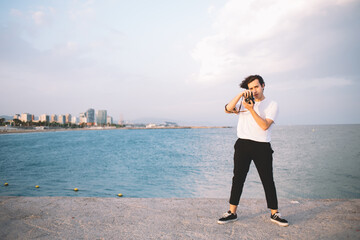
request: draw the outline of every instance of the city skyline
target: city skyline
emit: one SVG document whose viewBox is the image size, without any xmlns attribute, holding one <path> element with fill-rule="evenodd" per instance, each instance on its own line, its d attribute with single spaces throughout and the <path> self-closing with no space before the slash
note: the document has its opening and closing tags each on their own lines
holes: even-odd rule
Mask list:
<svg viewBox="0 0 360 240">
<path fill-rule="evenodd" d="M 360 70 L 358 64 L 360 33 L 360 2 L 355 0 L 317 0 L 311 1 L 259 0 L 239 1 L 233 0 L 167 1 L 163 0 L 152 2 L 142 0 L 133 2 L 123 1 L 34 1 L 15 0 L 0 2 L 0 115 L 30 112 L 38 116 L 45 113 L 64 113 L 79 114 L 90 105 L 95 109 L 106 109 L 117 119 L 121 114 L 123 119 L 131 121 L 142 119 L 159 119 L 175 121 L 182 125 L 219 125 L 236 126 L 237 116 L 224 114 L 224 106 L 241 91 L 239 84 L 247 75 L 260 74 L 265 80 L 265 96 L 278 102 L 280 110 L 276 125 L 360 123 L 360 113 L 356 104 L 360 101 Z"/>
<path fill-rule="evenodd" d="M 57 113 L 49 114 L 42 114 L 37 116 L 28 112 L 20 113 L 13 114 L 12 116 L 8 115 L 0 115 L 1 116 L 5 116 L 8 120 L 12 120 L 17 119 L 26 122 L 56 122 L 62 124 L 69 123 L 76 124 L 89 123 L 92 125 L 98 125 L 113 124 L 113 117 L 107 114 L 107 110 L 97 110 L 95 115 L 95 109 L 91 108 L 87 108 L 89 109 L 85 112 L 78 113 L 78 117 L 69 113 L 63 114 L 55 114 Z"/>
</svg>

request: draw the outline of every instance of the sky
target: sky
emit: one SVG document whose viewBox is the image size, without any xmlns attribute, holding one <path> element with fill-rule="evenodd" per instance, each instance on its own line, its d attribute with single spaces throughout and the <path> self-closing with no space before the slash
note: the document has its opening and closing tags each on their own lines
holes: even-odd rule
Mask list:
<svg viewBox="0 0 360 240">
<path fill-rule="evenodd" d="M 126 121 L 169 120 L 185 125 L 237 125 L 237 115 L 224 114 L 224 105 L 242 91 L 238 85 L 247 75 L 260 74 L 265 80 L 265 96 L 278 102 L 280 111 L 276 123 L 280 125 L 321 124 L 345 124 L 360 123 L 360 46 L 360 0 L 250 0 L 246 1 L 228 0 L 215 0 L 179 1 L 157 0 L 150 1 L 140 0 L 128 1 L 116 0 L 89 1 L 13 0 L 0 2 L 0 115 L 13 115 L 19 113 L 30 113 L 36 116 L 43 114 L 70 114 L 76 116 L 90 108 L 97 110 L 105 109 L 116 121 L 120 118 Z"/>
</svg>

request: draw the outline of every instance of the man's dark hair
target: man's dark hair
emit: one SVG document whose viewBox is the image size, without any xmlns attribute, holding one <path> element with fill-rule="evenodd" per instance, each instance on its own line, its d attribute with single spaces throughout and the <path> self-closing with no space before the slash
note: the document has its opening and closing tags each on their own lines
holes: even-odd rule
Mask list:
<svg viewBox="0 0 360 240">
<path fill-rule="evenodd" d="M 241 82 L 240 87 L 246 89 L 248 89 L 248 84 L 257 79 L 258 79 L 261 86 L 265 85 L 265 83 L 263 79 L 260 75 L 251 75 L 247 77 Z"/>
</svg>

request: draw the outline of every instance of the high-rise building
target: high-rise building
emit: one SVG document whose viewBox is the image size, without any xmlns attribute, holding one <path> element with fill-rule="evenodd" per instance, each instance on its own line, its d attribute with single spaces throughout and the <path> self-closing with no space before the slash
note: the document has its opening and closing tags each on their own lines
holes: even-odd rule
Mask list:
<svg viewBox="0 0 360 240">
<path fill-rule="evenodd" d="M 86 113 L 85 112 L 87 119 L 88 126 L 89 125 L 93 125 L 95 122 L 95 110 L 91 108 L 89 109 L 88 109 Z"/>
<path fill-rule="evenodd" d="M 22 113 L 21 116 L 20 120 L 24 122 L 29 122 L 33 120 L 32 117 L 34 116 L 28 113 Z"/>
<path fill-rule="evenodd" d="M 96 119 L 97 125 L 106 125 L 107 121 L 107 110 L 98 110 L 96 115 Z"/>
<path fill-rule="evenodd" d="M 15 114 L 13 118 L 13 119 L 17 119 L 21 120 L 21 115 L 19 114 Z"/>
<path fill-rule="evenodd" d="M 52 114 L 51 117 L 51 122 L 57 122 L 58 120 L 58 116 L 56 114 Z"/>
<path fill-rule="evenodd" d="M 71 119 L 71 123 L 73 124 L 77 124 L 78 122 L 78 120 L 76 116 L 73 116 Z"/>
<path fill-rule="evenodd" d="M 58 123 L 61 124 L 65 124 L 65 115 L 59 115 L 58 118 Z"/>
<path fill-rule="evenodd" d="M 50 118 L 49 115 L 43 114 L 41 116 L 40 114 L 39 121 L 44 122 L 50 122 Z"/>
<path fill-rule="evenodd" d="M 79 124 L 86 123 L 87 123 L 87 120 L 86 113 L 80 113 L 79 116 Z"/>
<path fill-rule="evenodd" d="M 112 125 L 113 123 L 113 118 L 111 116 L 107 116 L 107 124 Z"/>
<path fill-rule="evenodd" d="M 71 114 L 66 114 L 65 117 L 65 123 L 71 123 Z"/>
</svg>

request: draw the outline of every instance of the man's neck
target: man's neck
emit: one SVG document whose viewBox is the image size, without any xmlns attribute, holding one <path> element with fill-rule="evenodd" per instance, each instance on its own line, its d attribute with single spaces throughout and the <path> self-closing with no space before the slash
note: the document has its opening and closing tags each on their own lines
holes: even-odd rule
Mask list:
<svg viewBox="0 0 360 240">
<path fill-rule="evenodd" d="M 265 96 L 263 94 L 262 97 L 258 99 L 255 99 L 255 102 L 259 102 L 264 100 L 265 98 Z"/>
</svg>

